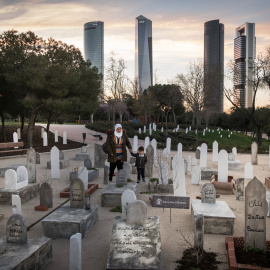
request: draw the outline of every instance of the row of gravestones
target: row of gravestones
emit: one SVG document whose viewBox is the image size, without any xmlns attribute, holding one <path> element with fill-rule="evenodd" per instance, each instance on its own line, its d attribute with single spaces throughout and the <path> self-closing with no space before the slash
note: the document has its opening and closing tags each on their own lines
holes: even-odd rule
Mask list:
<svg viewBox="0 0 270 270">
<path fill-rule="evenodd" d="M 46 133 L 44 128 L 41 128 L 41 138 L 43 138 L 43 146 L 48 146 L 48 138 L 47 131 Z M 65 130 L 63 133 L 63 144 L 67 144 L 67 134 Z M 55 142 L 58 142 L 58 132 L 56 129 L 54 133 L 55 135 Z"/>
</svg>

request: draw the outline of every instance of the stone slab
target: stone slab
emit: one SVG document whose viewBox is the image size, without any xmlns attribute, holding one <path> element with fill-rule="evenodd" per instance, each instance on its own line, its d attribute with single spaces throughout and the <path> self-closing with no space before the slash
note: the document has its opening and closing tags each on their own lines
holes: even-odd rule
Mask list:
<svg viewBox="0 0 270 270">
<path fill-rule="evenodd" d="M 26 202 L 39 195 L 40 184 L 38 183 L 31 183 L 24 187 L 16 190 L 12 189 L 0 189 L 0 205 L 3 204 L 7 204 L 11 205 L 12 203 L 12 194 L 20 196 L 22 204 Z"/>
<path fill-rule="evenodd" d="M 242 165 L 240 161 L 239 160 L 235 160 L 233 161 L 228 161 L 228 170 L 237 171 L 241 171 L 241 167 Z"/>
<path fill-rule="evenodd" d="M 98 178 L 99 176 L 99 169 L 95 169 L 97 170 L 88 170 L 88 182 L 90 182 Z"/>
<path fill-rule="evenodd" d="M 81 233 L 83 238 L 86 233 L 91 229 L 98 219 L 98 206 L 96 205 L 91 206 L 91 210 L 88 210 L 76 208 L 70 208 L 69 203 L 59 208 L 51 214 L 42 220 L 42 225 L 43 235 L 49 237 L 53 239 L 61 238 L 65 238 L 69 239 L 73 235 L 77 233 Z"/>
<path fill-rule="evenodd" d="M 267 216 L 270 217 L 270 191 L 266 191 L 266 200 L 268 208 L 267 209 Z"/>
<path fill-rule="evenodd" d="M 209 234 L 213 234 L 232 235 L 234 231 L 234 222 L 236 217 L 231 210 L 226 202 L 222 201 L 218 201 L 214 204 L 206 203 L 202 203 L 201 200 L 191 200 L 191 209 L 192 217 L 199 215 L 204 215 L 204 233 Z"/>
<path fill-rule="evenodd" d="M 144 226 L 127 224 L 126 219 L 122 219 L 118 216 L 114 218 L 114 222 L 111 239 L 110 249 L 108 257 L 106 269 L 109 270 L 113 269 L 138 270 L 138 269 L 145 270 L 162 270 L 162 260 L 161 245 L 160 228 L 159 217 L 154 216 L 149 218 Z"/>
<path fill-rule="evenodd" d="M 211 180 L 211 177 L 216 174 L 218 174 L 218 170 L 214 168 L 208 167 L 202 167 L 201 170 L 201 180 Z"/>
<path fill-rule="evenodd" d="M 59 160 L 59 168 L 61 169 L 68 168 L 70 165 L 70 161 L 68 160 Z M 47 164 L 47 169 L 51 169 L 51 161 L 48 161 Z"/>
<path fill-rule="evenodd" d="M 85 159 L 90 158 L 90 154 L 88 153 L 78 153 L 77 155 L 76 153 L 76 158 L 75 159 L 80 161 L 84 161 Z"/>
<path fill-rule="evenodd" d="M 31 239 L 28 238 L 28 244 L 18 245 L 11 243 L 6 243 L 6 237 L 0 239 L 1 252 L 0 261 L 0 270 L 9 270 L 14 269 L 18 270 L 29 269 L 44 269 L 46 265 L 48 265 L 52 260 L 52 240 L 48 238 L 44 237 Z"/>
<path fill-rule="evenodd" d="M 15 165 L 11 165 L 6 167 L 0 168 L 0 177 L 5 177 L 5 172 L 10 169 L 12 169 L 16 171 L 19 166 L 23 166 L 27 168 L 27 165 L 23 164 L 13 164 Z"/>
<path fill-rule="evenodd" d="M 109 183 L 109 184 L 106 189 L 102 192 L 101 197 L 101 205 L 102 207 L 106 206 L 111 207 L 115 207 L 119 205 L 121 205 L 121 197 L 124 191 L 128 189 L 132 190 L 136 195 L 137 197 L 137 184 L 135 183 L 128 183 L 122 187 L 117 187 L 115 183 Z"/>
</svg>

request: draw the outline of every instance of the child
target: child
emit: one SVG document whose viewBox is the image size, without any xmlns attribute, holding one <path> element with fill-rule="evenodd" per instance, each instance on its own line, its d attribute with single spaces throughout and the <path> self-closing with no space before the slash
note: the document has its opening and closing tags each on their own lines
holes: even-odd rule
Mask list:
<svg viewBox="0 0 270 270">
<path fill-rule="evenodd" d="M 145 169 L 145 165 L 147 162 L 147 158 L 145 154 L 144 153 L 144 147 L 142 146 L 141 145 L 138 149 L 138 153 L 134 154 L 131 150 L 131 155 L 134 157 L 136 157 L 136 161 L 135 165 L 137 168 L 137 183 L 140 183 L 140 177 L 142 174 L 142 179 L 144 183 L 145 181 L 145 177 L 144 173 Z"/>
</svg>

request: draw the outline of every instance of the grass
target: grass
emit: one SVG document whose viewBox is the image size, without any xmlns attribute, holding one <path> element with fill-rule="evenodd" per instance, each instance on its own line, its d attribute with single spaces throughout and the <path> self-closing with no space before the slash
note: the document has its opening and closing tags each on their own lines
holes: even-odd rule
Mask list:
<svg viewBox="0 0 270 270">
<path fill-rule="evenodd" d="M 123 206 L 119 205 L 115 207 L 110 210 L 110 212 L 117 212 L 122 213 L 122 207 Z"/>
</svg>

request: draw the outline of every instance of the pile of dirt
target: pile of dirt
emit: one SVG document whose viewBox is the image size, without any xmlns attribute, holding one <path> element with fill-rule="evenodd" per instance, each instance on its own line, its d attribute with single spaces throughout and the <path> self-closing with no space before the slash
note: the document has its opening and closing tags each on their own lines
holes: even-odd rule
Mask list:
<svg viewBox="0 0 270 270">
<path fill-rule="evenodd" d="M 50 152 L 51 148 L 55 146 L 60 150 L 65 150 L 72 149 L 81 148 L 84 144 L 70 140 L 67 140 L 67 144 L 63 144 L 63 138 L 59 136 L 58 138 L 58 142 L 55 142 L 54 137 L 54 133 L 50 132 L 48 134 L 48 146 L 43 146 L 43 138 L 41 138 L 41 126 L 35 126 L 35 128 L 33 136 L 33 147 L 35 151 L 41 153 L 46 152 Z M 13 133 L 17 131 L 17 129 L 21 126 L 17 125 L 7 125 L 6 127 L 5 125 L 6 137 L 6 142 L 13 142 Z M 21 135 L 21 139 L 18 141 L 24 143 L 24 148 L 27 148 L 27 131 L 28 127 L 26 126 L 23 131 Z M 0 148 L 0 157 L 9 156 L 20 155 L 25 154 L 25 151 L 19 152 L 1 153 L 2 148 L 1 150 Z M 0 143 L 4 143 L 4 140 L 2 132 L 2 127 L 0 127 Z"/>
</svg>

